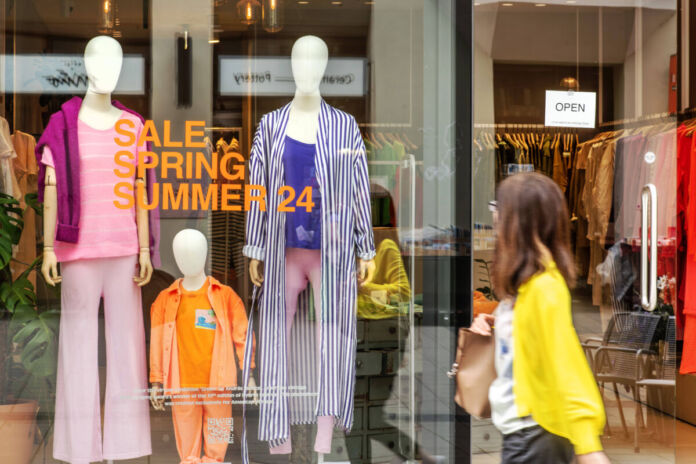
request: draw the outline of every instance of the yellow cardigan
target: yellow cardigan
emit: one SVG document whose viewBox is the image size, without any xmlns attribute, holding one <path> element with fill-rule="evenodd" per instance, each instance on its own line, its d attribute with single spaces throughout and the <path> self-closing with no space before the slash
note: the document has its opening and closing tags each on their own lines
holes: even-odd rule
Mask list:
<svg viewBox="0 0 696 464">
<path fill-rule="evenodd" d="M 572 323 L 570 294 L 564 279 L 554 263 L 550 263 L 544 272 L 539 273 L 520 286 L 515 304 L 513 321 L 514 355 L 513 369 L 515 401 L 520 418 L 531 414 L 536 422 L 549 432 L 569 439 L 574 446 L 576 454 L 584 454 L 602 450 L 600 439 L 605 422 L 605 413 L 597 385 L 589 366 Z"/>
</svg>

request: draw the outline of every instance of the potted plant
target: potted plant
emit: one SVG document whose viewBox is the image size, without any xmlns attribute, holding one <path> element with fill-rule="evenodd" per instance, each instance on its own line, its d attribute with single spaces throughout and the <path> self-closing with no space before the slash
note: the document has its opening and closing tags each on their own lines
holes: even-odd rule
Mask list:
<svg viewBox="0 0 696 464">
<path fill-rule="evenodd" d="M 23 209 L 14 197 L 0 193 L 0 462 L 25 463 L 31 460 L 37 428 L 37 416 L 40 412 L 46 419 L 46 432 L 51 426 L 53 399 L 55 384 L 58 322 L 59 310 L 37 310 L 35 289 L 28 275 L 38 267 L 40 257 L 35 260 L 19 275 L 13 278 L 10 266 L 13 260 L 12 249 L 18 245 L 24 225 L 23 217 L 28 208 L 32 208 L 40 214 L 40 208 L 36 201 L 36 194 L 27 195 L 25 200 L 28 205 Z"/>
</svg>

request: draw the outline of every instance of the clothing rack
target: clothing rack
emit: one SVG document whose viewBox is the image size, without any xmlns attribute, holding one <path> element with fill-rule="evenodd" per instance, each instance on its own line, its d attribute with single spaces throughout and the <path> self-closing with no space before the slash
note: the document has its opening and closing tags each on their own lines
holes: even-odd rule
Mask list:
<svg viewBox="0 0 696 464">
<path fill-rule="evenodd" d="M 412 128 L 412 123 L 358 123 L 358 127 L 365 128 Z"/>
<path fill-rule="evenodd" d="M 574 128 L 550 126 L 546 126 L 545 124 L 533 123 L 477 123 L 473 125 L 475 129 L 496 129 L 529 130 L 540 130 L 571 133 L 576 131 L 585 130 L 595 130 L 591 128 Z"/>
<path fill-rule="evenodd" d="M 675 114 L 667 112 L 663 112 L 632 118 L 628 118 L 601 123 L 598 128 L 628 127 L 632 127 L 654 123 L 659 123 L 675 121 L 677 117 Z"/>
</svg>

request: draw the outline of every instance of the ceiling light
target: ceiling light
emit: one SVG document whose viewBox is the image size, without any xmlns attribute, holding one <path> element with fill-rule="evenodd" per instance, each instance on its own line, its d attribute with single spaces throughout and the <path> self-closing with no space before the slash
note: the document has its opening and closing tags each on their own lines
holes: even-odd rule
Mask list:
<svg viewBox="0 0 696 464">
<path fill-rule="evenodd" d="M 511 7 L 515 5 L 512 3 L 502 3 L 502 6 L 507 7 Z"/>
<path fill-rule="evenodd" d="M 342 5 L 342 1 L 341 1 L 336 0 L 331 2 L 332 5 L 340 6 Z"/>
<path fill-rule="evenodd" d="M 534 5 L 537 7 L 544 7 L 548 6 L 544 3 L 538 3 Z"/>
<path fill-rule="evenodd" d="M 296 2 L 300 5 L 306 5 L 310 3 L 308 0 L 299 0 Z"/>
<path fill-rule="evenodd" d="M 566 0 L 566 3 L 569 4 L 574 4 L 578 2 L 575 0 Z"/>
<path fill-rule="evenodd" d="M 240 0 L 237 4 L 237 10 L 238 16 L 242 24 L 250 25 L 256 23 L 260 14 L 261 6 L 257 0 Z"/>
</svg>

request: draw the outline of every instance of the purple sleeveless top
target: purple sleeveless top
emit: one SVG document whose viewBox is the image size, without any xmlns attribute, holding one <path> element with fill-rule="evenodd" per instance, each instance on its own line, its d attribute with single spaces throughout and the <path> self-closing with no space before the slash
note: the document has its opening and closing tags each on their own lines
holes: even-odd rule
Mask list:
<svg viewBox="0 0 696 464">
<path fill-rule="evenodd" d="M 321 249 L 321 196 L 317 179 L 314 160 L 316 152 L 315 144 L 303 143 L 286 136 L 283 156 L 284 176 L 285 185 L 293 188 L 295 194 L 294 201 L 290 202 L 287 206 L 296 208 L 294 212 L 286 212 L 286 222 L 285 226 L 286 248 Z M 312 187 L 312 196 L 311 201 L 315 204 L 309 213 L 304 206 L 297 206 L 297 202 L 304 190 L 308 186 Z M 303 197 L 304 202 L 308 199 Z"/>
</svg>

